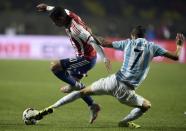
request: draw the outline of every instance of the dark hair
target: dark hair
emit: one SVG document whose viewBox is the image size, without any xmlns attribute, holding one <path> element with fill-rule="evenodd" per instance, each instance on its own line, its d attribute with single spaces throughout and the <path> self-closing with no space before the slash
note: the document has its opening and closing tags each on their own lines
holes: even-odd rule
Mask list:
<svg viewBox="0 0 186 131">
<path fill-rule="evenodd" d="M 64 17 L 65 19 L 67 17 L 67 13 L 65 11 L 63 7 L 58 6 L 56 7 L 50 12 L 49 16 L 52 18 Z"/>
<path fill-rule="evenodd" d="M 131 34 L 138 38 L 144 38 L 145 37 L 145 33 L 146 31 L 144 27 L 140 25 L 137 26 L 132 29 L 132 30 Z"/>
</svg>

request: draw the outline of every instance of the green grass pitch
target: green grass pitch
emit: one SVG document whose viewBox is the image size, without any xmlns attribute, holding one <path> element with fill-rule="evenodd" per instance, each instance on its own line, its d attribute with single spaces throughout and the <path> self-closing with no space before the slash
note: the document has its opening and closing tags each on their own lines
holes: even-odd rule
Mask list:
<svg viewBox="0 0 186 131">
<path fill-rule="evenodd" d="M 89 112 L 88 108 L 82 100 L 78 100 L 58 109 L 52 114 L 46 117 L 36 125 L 32 126 L 25 126 L 22 120 L 22 112 L 28 107 L 32 107 L 37 109 L 41 109 L 52 104 L 64 95 L 59 90 L 60 86 L 65 84 L 55 78 L 50 71 L 50 62 L 46 61 L 16 61 L 0 60 L 0 131 L 73 131 L 128 131 L 133 129 L 121 128 L 117 127 L 117 122 L 130 112 L 131 108 L 121 104 L 117 100 L 110 96 L 94 96 L 95 101 L 101 105 L 102 109 L 96 122 L 92 125 L 88 124 L 89 116 Z M 136 92 L 151 101 L 152 107 L 145 115 L 135 122 L 143 126 L 137 131 L 186 131 L 186 115 L 183 114 L 186 112 L 186 64 L 167 64 L 153 63 L 147 79 L 143 83 L 137 90 Z M 83 80 L 87 85 L 96 80 L 102 77 L 109 75 L 106 71 L 103 64 L 98 63 L 94 69 L 88 73 L 88 77 Z M 122 63 L 113 63 L 113 72 L 116 72 Z"/>
</svg>

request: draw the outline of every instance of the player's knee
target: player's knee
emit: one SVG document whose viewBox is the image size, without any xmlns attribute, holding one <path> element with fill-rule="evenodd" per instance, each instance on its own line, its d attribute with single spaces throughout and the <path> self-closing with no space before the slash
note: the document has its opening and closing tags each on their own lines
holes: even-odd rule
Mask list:
<svg viewBox="0 0 186 131">
<path fill-rule="evenodd" d="M 92 90 L 91 92 L 90 88 L 87 87 L 81 90 L 80 91 L 81 96 L 91 95 L 92 94 Z"/>
<path fill-rule="evenodd" d="M 52 61 L 51 64 L 51 70 L 52 72 L 56 72 L 60 70 L 62 70 L 62 68 L 60 62 L 61 61 Z"/>
<path fill-rule="evenodd" d="M 141 108 L 143 112 L 145 112 L 151 108 L 151 104 L 150 101 L 149 101 L 145 99 Z"/>
<path fill-rule="evenodd" d="M 85 88 L 81 90 L 80 91 L 81 96 L 86 96 L 87 92 Z"/>
</svg>

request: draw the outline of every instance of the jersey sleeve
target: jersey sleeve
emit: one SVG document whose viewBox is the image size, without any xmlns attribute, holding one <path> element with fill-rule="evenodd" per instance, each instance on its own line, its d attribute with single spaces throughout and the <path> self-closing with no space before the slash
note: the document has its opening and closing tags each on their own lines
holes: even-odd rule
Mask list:
<svg viewBox="0 0 186 131">
<path fill-rule="evenodd" d="M 102 48 L 100 47 L 102 46 L 99 46 L 95 39 L 91 36 L 90 35 L 89 41 L 87 43 L 91 45 L 92 45 L 92 46 L 100 56 L 101 58 L 101 59 L 105 60 L 106 58 L 106 56 Z"/>
<path fill-rule="evenodd" d="M 64 10 L 67 12 L 68 16 L 72 18 L 73 20 L 74 18 L 74 21 L 77 21 L 75 22 L 81 25 L 85 28 L 86 27 L 85 23 L 78 15 L 73 12 L 66 9 Z"/>
<path fill-rule="evenodd" d="M 80 32 L 78 37 L 86 43 L 90 38 L 91 36 L 90 32 L 88 32 L 85 28 L 81 27 L 79 27 L 79 30 Z"/>
<path fill-rule="evenodd" d="M 163 56 L 167 51 L 167 50 L 159 46 L 160 45 L 153 44 L 154 57 L 159 56 Z"/>
<path fill-rule="evenodd" d="M 116 41 L 112 42 L 113 49 L 114 48 L 118 50 L 124 50 L 124 49 L 129 42 L 131 40 L 128 39 L 126 40 Z"/>
</svg>

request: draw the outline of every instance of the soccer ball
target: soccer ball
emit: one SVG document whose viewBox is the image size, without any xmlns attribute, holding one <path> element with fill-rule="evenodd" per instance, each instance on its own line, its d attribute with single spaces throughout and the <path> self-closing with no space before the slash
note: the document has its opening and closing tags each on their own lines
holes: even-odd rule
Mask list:
<svg viewBox="0 0 186 131">
<path fill-rule="evenodd" d="M 23 113 L 23 114 L 22 118 L 25 124 L 28 125 L 35 125 L 37 122 L 37 120 L 30 117 L 34 116 L 39 113 L 39 111 L 32 108 L 27 108 Z"/>
</svg>

